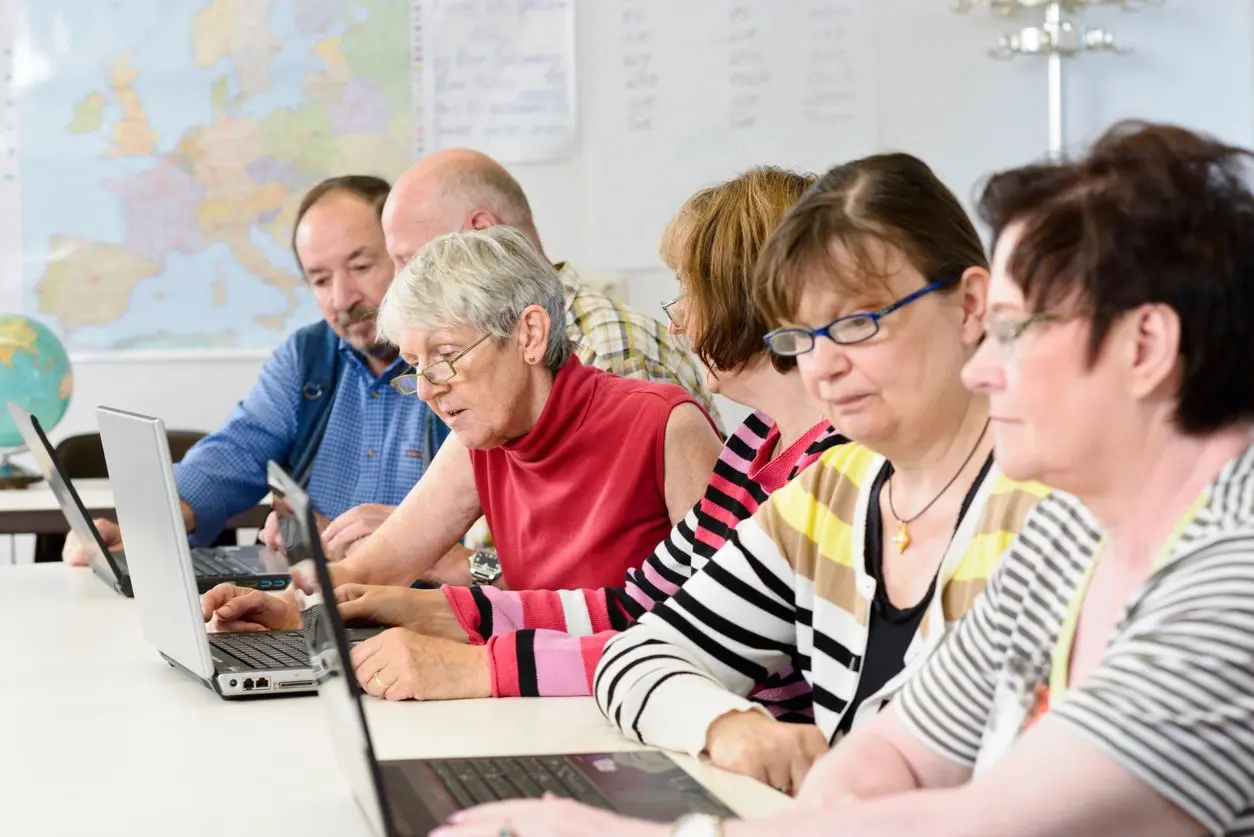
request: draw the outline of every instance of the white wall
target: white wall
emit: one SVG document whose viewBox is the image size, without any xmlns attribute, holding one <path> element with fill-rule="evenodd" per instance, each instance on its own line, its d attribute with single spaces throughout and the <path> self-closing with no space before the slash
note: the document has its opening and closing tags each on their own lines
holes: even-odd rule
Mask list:
<svg viewBox="0 0 1254 837">
<path fill-rule="evenodd" d="M 1041 156 L 1046 135 L 1045 61 L 1024 57 L 1003 63 L 985 56 L 999 33 L 1016 25 L 984 12 L 963 16 L 949 12 L 950 0 L 865 0 L 875 3 L 878 15 L 875 70 L 880 143 L 883 148 L 907 150 L 927 160 L 964 199 L 969 199 L 983 174 Z M 1087 13 L 1082 20 L 1109 25 L 1136 52 L 1126 56 L 1094 55 L 1067 62 L 1069 139 L 1088 141 L 1116 118 L 1133 116 L 1176 121 L 1245 144 L 1254 144 L 1254 4 L 1249 0 L 1170 0 L 1164 6 L 1130 14 L 1109 9 Z M 54 438 L 95 429 L 93 408 L 100 403 L 161 415 L 170 427 L 207 430 L 217 426 L 254 381 L 262 358 L 123 362 L 80 361 L 76 365 L 76 391 L 68 416 L 54 431 Z M 568 163 L 518 168 L 514 171 L 530 195 L 550 257 L 573 260 L 586 274 L 606 273 L 608 267 L 584 246 L 583 157 L 578 152 Z M 661 317 L 660 302 L 674 295 L 673 279 L 661 270 L 630 275 L 627 295 L 635 306 Z M 597 60 L 597 52 L 584 42 L 580 62 Z M 742 413 L 728 408 L 724 415 L 732 419 Z"/>
</svg>

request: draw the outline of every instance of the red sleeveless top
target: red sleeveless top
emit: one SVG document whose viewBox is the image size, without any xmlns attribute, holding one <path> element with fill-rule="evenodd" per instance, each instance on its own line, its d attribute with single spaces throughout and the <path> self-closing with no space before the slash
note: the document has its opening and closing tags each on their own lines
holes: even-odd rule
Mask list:
<svg viewBox="0 0 1254 837">
<path fill-rule="evenodd" d="M 513 590 L 594 588 L 620 584 L 628 569 L 637 569 L 669 532 L 671 524 L 665 500 L 665 431 L 671 411 L 682 403 L 698 403 L 687 391 L 676 385 L 620 377 L 583 364 L 573 356 L 561 367 L 535 428 L 519 439 L 489 450 L 470 450 L 478 495 L 500 559 L 505 583 Z"/>
</svg>

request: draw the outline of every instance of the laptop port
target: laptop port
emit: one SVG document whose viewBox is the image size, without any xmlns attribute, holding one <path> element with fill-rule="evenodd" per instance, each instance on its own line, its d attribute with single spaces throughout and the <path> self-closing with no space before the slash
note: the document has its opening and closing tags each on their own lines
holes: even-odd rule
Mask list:
<svg viewBox="0 0 1254 837">
<path fill-rule="evenodd" d="M 272 586 L 272 582 L 269 580 L 260 580 L 258 583 L 258 587 L 261 589 L 267 589 Z"/>
<path fill-rule="evenodd" d="M 256 682 L 255 684 L 257 689 L 264 689 L 269 687 L 269 679 L 264 677 L 256 678 Z"/>
<path fill-rule="evenodd" d="M 313 681 L 307 681 L 301 680 L 299 681 L 294 681 L 280 682 L 276 684 L 276 689 L 287 689 L 300 687 L 303 688 L 313 687 Z"/>
<path fill-rule="evenodd" d="M 229 685 L 232 689 L 233 688 L 237 687 L 238 683 L 238 680 L 233 678 L 229 681 Z"/>
<path fill-rule="evenodd" d="M 248 678 L 243 681 L 243 689 L 248 692 L 254 688 L 254 682 L 252 678 Z"/>
</svg>

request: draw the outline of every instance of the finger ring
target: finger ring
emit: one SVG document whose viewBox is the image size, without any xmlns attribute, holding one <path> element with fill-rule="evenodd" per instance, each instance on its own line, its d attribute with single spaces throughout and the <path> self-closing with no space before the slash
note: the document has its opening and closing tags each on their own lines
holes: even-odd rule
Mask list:
<svg viewBox="0 0 1254 837">
<path fill-rule="evenodd" d="M 379 677 L 378 672 L 376 672 L 371 679 L 380 689 L 385 691 L 389 687 L 381 681 Z"/>
</svg>

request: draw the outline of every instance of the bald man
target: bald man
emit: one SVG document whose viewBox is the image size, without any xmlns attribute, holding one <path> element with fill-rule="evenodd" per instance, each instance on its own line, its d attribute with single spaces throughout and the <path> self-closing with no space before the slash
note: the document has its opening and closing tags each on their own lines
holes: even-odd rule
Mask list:
<svg viewBox="0 0 1254 837">
<path fill-rule="evenodd" d="M 502 224 L 522 230 L 541 254 L 545 252 L 525 193 L 517 181 L 496 160 L 470 149 L 448 149 L 428 155 L 397 180 L 383 209 L 382 220 L 387 250 L 398 272 L 422 246 L 436 237 L 452 232 L 483 229 Z M 695 359 L 677 343 L 664 324 L 606 296 L 584 288 L 574 268 L 567 262 L 554 264 L 565 287 L 567 326 L 581 362 L 624 376 L 679 384 L 693 394 L 717 421 L 718 413 Z"/>
<path fill-rule="evenodd" d="M 508 225 L 524 232 L 541 255 L 545 253 L 525 193 L 517 181 L 494 159 L 470 149 L 447 149 L 426 156 L 396 181 L 382 210 L 382 222 L 386 248 L 396 271 L 401 270 L 424 244 L 446 233 Z M 692 392 L 717 423 L 719 415 L 695 359 L 676 342 L 663 323 L 583 287 L 573 267 L 564 261 L 554 264 L 564 285 L 568 336 L 576 344 L 579 361 L 619 375 L 677 384 Z M 350 510 L 331 523 L 323 537 L 330 554 L 345 554 L 380 526 L 392 509 L 382 505 L 368 505 Z M 466 569 L 466 550 L 454 549 L 424 580 L 431 583 L 469 584 L 472 577 Z M 488 547 L 492 539 L 480 522 L 467 539 L 472 546 Z M 275 529 L 268 525 L 262 540 Z"/>
</svg>

